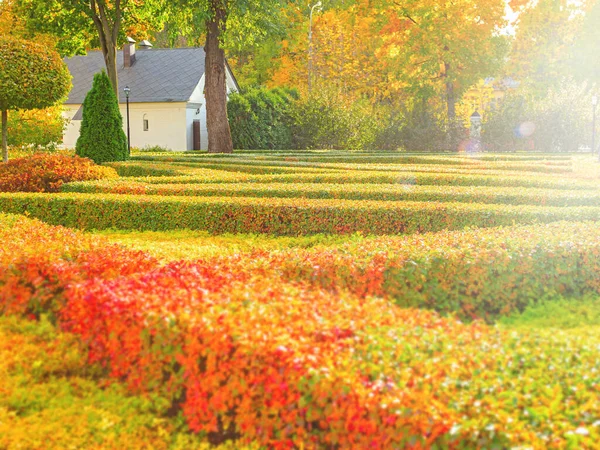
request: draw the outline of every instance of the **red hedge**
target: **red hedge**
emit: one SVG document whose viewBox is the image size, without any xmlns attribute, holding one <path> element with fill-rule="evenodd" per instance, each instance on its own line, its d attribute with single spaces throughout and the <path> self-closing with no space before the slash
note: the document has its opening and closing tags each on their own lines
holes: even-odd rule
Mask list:
<svg viewBox="0 0 600 450">
<path fill-rule="evenodd" d="M 62 184 L 74 181 L 85 181 L 119 177 L 115 169 L 96 165 L 90 159 L 58 154 L 48 154 L 40 153 L 32 156 L 14 159 L 5 164 L 0 165 L 0 192 L 59 192 Z"/>
</svg>

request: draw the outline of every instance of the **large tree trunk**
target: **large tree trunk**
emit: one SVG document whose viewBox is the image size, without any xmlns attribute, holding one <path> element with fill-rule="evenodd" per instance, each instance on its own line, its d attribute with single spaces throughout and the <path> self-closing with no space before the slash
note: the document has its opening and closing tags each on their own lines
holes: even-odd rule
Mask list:
<svg viewBox="0 0 600 450">
<path fill-rule="evenodd" d="M 117 71 L 117 50 L 116 45 L 113 44 L 104 55 L 105 63 L 107 71 L 108 76 L 114 91 L 117 96 L 117 100 L 119 97 L 118 72 Z"/>
<path fill-rule="evenodd" d="M 98 35 L 105 62 L 108 77 L 118 100 L 119 94 L 117 63 L 117 43 L 121 21 L 121 0 L 115 0 L 113 13 L 114 17 L 112 23 L 106 10 L 107 6 L 102 2 L 98 2 L 95 0 L 90 0 L 90 14 L 93 22 L 98 32 Z"/>
<path fill-rule="evenodd" d="M 454 122 L 456 119 L 456 101 L 453 82 L 447 79 L 445 84 L 446 90 L 446 94 L 447 112 L 449 124 L 450 123 Z M 448 78 L 450 69 L 450 64 L 445 62 L 444 61 L 445 75 Z"/>
<path fill-rule="evenodd" d="M 7 145 L 8 127 L 8 111 L 4 109 L 1 113 L 2 129 L 2 154 L 3 162 L 6 163 L 8 162 L 8 149 Z"/>
<path fill-rule="evenodd" d="M 227 114 L 227 93 L 225 59 L 224 52 L 220 45 L 220 37 L 225 30 L 227 15 L 221 1 L 217 0 L 210 0 L 212 16 L 207 22 L 207 37 L 205 49 L 206 56 L 205 69 L 205 91 L 207 115 L 208 147 L 208 153 L 233 153 L 232 139 Z"/>
</svg>

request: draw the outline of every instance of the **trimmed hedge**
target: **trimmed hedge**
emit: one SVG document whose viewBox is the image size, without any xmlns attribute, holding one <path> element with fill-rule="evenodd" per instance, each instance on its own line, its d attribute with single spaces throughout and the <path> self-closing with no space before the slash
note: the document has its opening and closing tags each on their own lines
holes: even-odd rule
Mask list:
<svg viewBox="0 0 600 450">
<path fill-rule="evenodd" d="M 125 383 L 131 392 L 171 399 L 173 413 L 182 412 L 191 430 L 203 433 L 214 443 L 230 438 L 276 448 L 397 448 L 513 448 L 526 445 L 536 448 L 593 448 L 600 438 L 597 357 L 598 336 L 509 333 L 479 323 L 465 324 L 425 311 L 398 308 L 383 299 L 328 292 L 296 281 L 289 285 L 267 258 L 260 267 L 254 255 L 240 255 L 234 259 L 171 264 L 160 268 L 142 254 L 121 250 L 118 259 L 107 258 L 102 243 L 79 233 L 29 220 L 0 217 L 0 239 L 5 242 L 15 241 L 10 248 L 0 247 L 0 305 L 6 312 L 6 300 L 20 299 L 9 311 L 14 314 L 29 314 L 37 308 L 51 311 L 62 329 L 73 332 L 88 349 L 90 363 L 100 363 L 112 377 Z M 544 267 L 554 267 L 553 276 L 570 278 L 563 264 L 575 261 L 583 282 L 600 267 L 600 232 L 594 224 L 557 224 L 537 232 L 537 227 L 462 233 L 447 234 L 436 244 L 434 235 L 427 236 L 424 249 L 415 236 L 396 261 L 411 265 L 408 254 L 415 260 L 441 250 L 452 253 L 456 242 L 475 253 L 477 239 L 490 237 L 490 251 L 514 232 L 523 246 L 523 263 L 553 260 Z M 23 289 L 42 282 L 51 283 L 50 302 L 40 303 L 39 298 L 23 298 Z M 377 252 L 359 253 L 357 261 L 376 261 L 389 252 L 388 240 L 373 241 Z M 319 261 L 330 262 L 343 269 L 348 259 L 329 258 L 326 251 Z M 415 273 L 408 288 L 418 293 L 422 273 Z M 378 271 L 363 274 L 363 280 L 378 278 Z M 535 271 L 541 286 L 547 273 Z M 472 267 L 472 279 L 482 279 Z M 549 244 L 540 243 L 540 237 L 547 237 Z M 530 252 L 544 245 L 540 254 Z M 498 262 L 506 257 L 499 251 Z"/>
<path fill-rule="evenodd" d="M 380 161 L 376 163 L 371 162 L 359 163 L 351 159 L 340 158 L 339 162 L 317 162 L 313 159 L 303 161 L 296 157 L 274 158 L 268 155 L 249 159 L 237 156 L 229 158 L 197 157 L 177 157 L 165 159 L 167 162 L 184 163 L 193 167 L 245 171 L 251 172 L 252 168 L 257 173 L 274 173 L 278 169 L 293 168 L 331 170 L 389 171 L 393 170 L 431 172 L 447 172 L 466 173 L 484 171 L 488 173 L 501 174 L 506 171 L 517 172 L 532 172 L 566 174 L 574 171 L 570 165 L 551 163 L 490 162 L 484 162 L 467 160 L 448 163 L 435 162 L 420 158 L 405 158 L 407 161 L 393 160 L 388 163 Z M 158 157 L 147 157 L 143 156 L 135 158 L 141 161 L 157 162 L 162 159 Z"/>
<path fill-rule="evenodd" d="M 141 164 L 133 162 L 113 162 L 102 164 L 112 168 L 122 177 L 161 177 L 182 175 L 180 167 L 171 165 L 167 163 L 155 164 L 156 165 L 146 164 Z"/>
<path fill-rule="evenodd" d="M 555 207 L 517 206 L 426 202 L 390 202 L 333 200 L 230 198 L 209 198 L 138 196 L 102 194 L 56 194 L 51 196 L 19 193 L 15 194 L 0 194 L 0 211 L 11 213 L 26 213 L 49 223 L 85 229 L 105 229 L 110 228 L 144 230 L 195 229 L 216 233 L 266 233 L 276 235 L 303 235 L 321 233 L 345 234 L 359 232 L 377 235 L 436 231 L 476 226 L 488 227 L 518 223 L 544 223 L 562 220 L 600 220 L 600 207 L 559 208 Z"/>
<path fill-rule="evenodd" d="M 95 189 L 89 189 L 89 184 L 72 184 L 65 187 L 64 192 L 85 192 L 144 195 L 179 196 L 198 196 L 300 198 L 394 201 L 426 201 L 476 203 L 523 204 L 543 206 L 600 206 L 600 190 L 593 191 L 571 190 L 555 190 L 528 188 L 517 190 L 513 188 L 474 186 L 418 186 L 406 184 L 395 185 L 383 184 L 343 184 L 247 183 L 166 184 L 132 183 L 95 183 Z"/>
<path fill-rule="evenodd" d="M 0 247 L 0 314 L 8 314 L 19 313 L 38 318 L 43 314 L 47 314 L 54 321 L 63 305 L 62 301 L 65 288 L 69 284 L 97 277 L 108 279 L 129 274 L 147 271 L 158 266 L 158 261 L 146 253 L 131 251 L 102 239 L 73 230 L 61 227 L 53 227 L 35 220 L 31 220 L 24 217 L 0 214 L 0 240 L 4 243 Z"/>
<path fill-rule="evenodd" d="M 455 313 L 464 319 L 482 318 L 490 321 L 522 310 L 542 298 L 566 296 L 580 297 L 587 293 L 600 294 L 600 228 L 596 222 L 560 222 L 547 224 L 431 233 L 421 235 L 380 237 L 345 243 L 324 249 L 290 249 L 267 254 L 258 250 L 245 259 L 246 270 L 274 273 L 283 279 L 303 281 L 332 292 L 348 291 L 361 297 L 376 296 L 391 299 L 401 307 L 428 308 L 445 314 Z"/>
<path fill-rule="evenodd" d="M 95 165 L 92 161 L 86 158 L 56 154 L 39 153 L 28 157 L 14 159 L 5 164 L 0 165 L 0 192 L 59 192 L 61 187 L 65 183 L 76 181 L 107 179 L 114 179 L 119 177 L 114 169 Z"/>
<path fill-rule="evenodd" d="M 488 174 L 482 175 L 443 173 L 386 172 L 368 171 L 359 172 L 349 171 L 319 171 L 315 173 L 290 173 L 274 175 L 258 175 L 220 171 L 212 171 L 208 169 L 196 169 L 192 175 L 134 178 L 112 182 L 73 183 L 63 186 L 63 192 L 96 192 L 96 186 L 103 190 L 107 185 L 124 186 L 133 183 L 142 182 L 148 184 L 199 184 L 241 182 L 256 183 L 307 183 L 356 184 L 360 183 L 375 184 L 450 186 L 488 186 L 511 187 L 524 187 L 571 190 L 599 190 L 598 182 L 566 178 L 516 175 L 504 173 L 500 176 Z"/>
</svg>

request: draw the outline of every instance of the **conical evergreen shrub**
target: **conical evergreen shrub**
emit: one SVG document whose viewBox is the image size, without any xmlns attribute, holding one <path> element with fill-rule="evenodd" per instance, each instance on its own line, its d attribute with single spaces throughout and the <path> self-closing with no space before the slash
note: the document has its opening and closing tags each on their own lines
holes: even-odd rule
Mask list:
<svg viewBox="0 0 600 450">
<path fill-rule="evenodd" d="M 83 114 L 79 137 L 76 144 L 76 152 L 78 156 L 90 158 L 97 163 L 115 161 L 122 161 L 128 159 L 128 150 L 127 139 L 123 129 L 123 120 L 119 110 L 118 100 L 111 86 L 110 81 L 105 71 L 95 74 L 92 88 L 88 93 L 83 104 Z"/>
</svg>

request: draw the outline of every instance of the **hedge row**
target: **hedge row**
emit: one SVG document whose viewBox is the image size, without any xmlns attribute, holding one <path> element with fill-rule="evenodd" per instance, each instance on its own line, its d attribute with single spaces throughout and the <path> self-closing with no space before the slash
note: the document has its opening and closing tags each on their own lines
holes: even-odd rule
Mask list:
<svg viewBox="0 0 600 450">
<path fill-rule="evenodd" d="M 169 161 L 178 162 L 188 162 L 192 161 L 204 163 L 214 162 L 215 163 L 224 162 L 233 163 L 240 162 L 246 164 L 263 164 L 267 161 L 275 161 L 281 164 L 293 166 L 299 162 L 305 157 L 304 153 L 293 152 L 288 154 L 279 154 L 271 152 L 264 152 L 253 154 L 240 153 L 224 157 L 216 157 L 213 155 L 199 155 L 181 156 L 169 158 Z M 424 164 L 447 165 L 471 165 L 471 161 L 464 159 L 426 156 L 399 156 L 390 158 L 384 157 L 384 161 L 389 161 L 400 164 Z M 164 157 L 160 156 L 152 156 L 140 155 L 134 157 L 135 160 L 146 161 L 165 161 Z M 350 155 L 347 159 L 345 155 L 340 157 L 333 157 L 337 162 L 346 163 L 355 163 L 356 157 Z M 318 156 L 308 158 L 304 163 L 314 162 L 318 162 Z M 324 157 L 324 162 L 335 162 Z"/>
<path fill-rule="evenodd" d="M 512 448 L 525 445 L 535 448 L 593 448 L 600 438 L 596 420 L 600 413 L 597 337 L 584 335 L 569 337 L 508 333 L 477 323 L 466 325 L 426 311 L 400 309 L 381 299 L 332 293 L 297 282 L 291 285 L 273 274 L 268 262 L 245 270 L 256 255 L 240 255 L 234 260 L 176 263 L 160 268 L 143 255 L 122 250 L 119 258 L 106 258 L 101 241 L 95 244 L 82 234 L 23 219 L 0 219 L 0 238 L 5 243 L 12 239 L 21 244 L 0 250 L 0 307 L 17 315 L 48 308 L 64 330 L 72 332 L 88 347 L 90 362 L 103 364 L 111 376 L 126 383 L 132 393 L 149 393 L 172 399 L 172 412 L 182 411 L 192 431 L 206 433 L 215 444 L 227 438 L 271 448 Z M 578 240 L 595 230 L 582 228 Z M 6 299 L 21 299 L 6 309 Z M 34 291 L 25 288 L 42 283 L 47 283 Z M 600 254 L 596 253 L 592 262 L 597 265 Z"/>
<path fill-rule="evenodd" d="M 564 174 L 573 172 L 573 167 L 542 164 L 502 163 L 484 163 L 473 161 L 449 166 L 436 164 L 408 164 L 399 163 L 395 164 L 369 163 L 358 164 L 353 162 L 338 163 L 314 162 L 301 161 L 293 157 L 281 159 L 266 158 L 260 159 L 242 159 L 238 157 L 229 159 L 217 158 L 205 158 L 192 160 L 189 156 L 180 158 L 166 158 L 169 163 L 183 164 L 191 167 L 252 173 L 283 173 L 298 170 L 308 171 L 329 170 L 382 171 L 409 171 L 418 172 L 471 173 L 484 172 L 494 174 L 503 174 L 508 171 L 517 173 L 524 172 Z"/>
<path fill-rule="evenodd" d="M 63 184 L 74 181 L 80 181 L 118 178 L 116 171 L 112 168 L 95 165 L 90 159 L 61 154 L 38 153 L 27 157 L 13 159 L 7 163 L 0 165 L 0 192 L 58 192 Z"/>
<path fill-rule="evenodd" d="M 554 190 L 528 188 L 519 190 L 512 188 L 473 186 L 427 186 L 371 184 L 336 184 L 250 183 L 162 184 L 134 183 L 106 183 L 91 185 L 71 185 L 66 187 L 65 191 L 145 195 L 180 196 L 197 196 L 302 198 L 394 201 L 430 201 L 445 202 L 517 204 L 556 206 L 600 206 L 600 191 Z"/>
<path fill-rule="evenodd" d="M 168 157 L 171 162 L 187 162 L 191 161 L 202 162 L 231 162 L 242 161 L 246 163 L 257 164 L 264 161 L 293 164 L 298 162 L 307 163 L 369 163 L 403 165 L 441 165 L 445 166 L 476 165 L 493 167 L 495 165 L 528 165 L 569 166 L 573 163 L 570 157 L 555 158 L 538 157 L 534 156 L 515 158 L 506 158 L 491 156 L 487 158 L 475 156 L 471 157 L 458 156 L 450 154 L 446 156 L 440 156 L 373 154 L 351 154 L 347 152 L 341 152 L 337 154 L 326 153 L 282 152 L 270 152 L 244 153 L 237 153 L 233 155 L 219 156 L 208 154 L 197 155 L 193 154 Z M 137 155 L 133 159 L 143 161 L 164 161 L 164 156 Z"/>
<path fill-rule="evenodd" d="M 210 169 L 220 171 L 245 173 L 254 174 L 276 174 L 309 173 L 319 174 L 324 172 L 335 171 L 335 168 L 331 169 L 327 168 L 321 168 L 317 166 L 303 165 L 292 165 L 280 164 L 276 162 L 263 162 L 259 164 L 253 164 L 246 161 L 241 162 L 211 163 L 182 162 L 176 163 L 189 169 L 198 169 L 205 170 Z"/>
<path fill-rule="evenodd" d="M 38 323 L 23 318 L 0 316 L 0 372 L 2 379 L 0 393 L 0 447 L 4 450 L 63 450 L 67 449 L 126 450 L 259 450 L 258 446 L 242 447 L 234 444 L 214 447 L 199 436 L 192 435 L 177 418 L 167 419 L 169 403 L 132 395 L 119 383 L 106 384 L 106 379 L 100 380 L 96 378 L 100 371 L 89 364 L 86 347 L 79 336 L 61 332 L 45 321 Z"/>
<path fill-rule="evenodd" d="M 52 195 L 19 193 L 15 194 L 0 194 L 0 211 L 20 214 L 25 213 L 49 223 L 84 229 L 100 229 L 165 230 L 180 229 L 203 230 L 213 233 L 264 233 L 276 235 L 306 235 L 320 233 L 346 234 L 357 232 L 378 235 L 436 231 L 469 227 L 488 227 L 518 223 L 544 223 L 562 220 L 600 220 L 600 207 L 575 207 L 567 208 L 520 205 L 515 206 L 432 202 L 390 202 L 335 200 L 252 198 L 134 196 L 110 194 L 58 194 Z"/>
<path fill-rule="evenodd" d="M 61 227 L 52 227 L 35 220 L 0 214 L 0 291 L 0 315 L 19 312 L 39 318 L 40 314 L 51 314 L 54 318 L 63 305 L 59 302 L 66 285 L 98 276 L 107 279 L 128 274 L 146 271 L 158 266 L 158 261 L 145 253 L 126 250 L 122 247 L 80 232 Z"/>
<path fill-rule="evenodd" d="M 431 157 L 420 155 L 380 153 L 356 153 L 342 152 L 338 153 L 328 152 L 320 152 L 311 154 L 299 153 L 287 153 L 277 154 L 274 156 L 294 156 L 301 160 L 324 162 L 360 162 L 401 163 L 409 162 L 421 164 L 421 161 L 430 161 Z M 444 161 L 456 161 L 461 164 L 470 164 L 480 162 L 520 162 L 531 161 L 538 162 L 542 164 L 561 165 L 567 165 L 572 164 L 572 156 L 514 155 L 515 156 L 502 155 L 480 155 L 448 154 L 443 156 Z M 434 163 L 439 164 L 439 155 Z M 273 153 L 269 152 L 267 155 L 271 156 Z"/>
<path fill-rule="evenodd" d="M 112 163 L 106 163 L 103 165 L 114 168 L 120 177 L 165 177 L 182 175 L 181 168 L 165 162 L 158 164 L 154 164 L 130 162 L 116 162 Z"/>
<path fill-rule="evenodd" d="M 422 235 L 387 237 L 360 240 L 325 249 L 294 249 L 271 253 L 255 252 L 246 270 L 272 271 L 282 279 L 301 280 L 333 292 L 345 290 L 361 297 L 378 296 L 393 299 L 398 306 L 434 309 L 442 313 L 458 313 L 462 319 L 482 318 L 489 320 L 521 310 L 545 296 L 581 296 L 587 293 L 600 293 L 600 228 L 595 222 L 560 222 L 551 224 L 433 233 Z"/>
<path fill-rule="evenodd" d="M 502 174 L 501 176 L 445 173 L 382 172 L 372 171 L 357 172 L 349 171 L 330 171 L 318 173 L 308 173 L 269 175 L 257 175 L 220 171 L 203 170 L 197 169 L 194 175 L 155 177 L 140 177 L 110 182 L 97 182 L 71 183 L 62 187 L 63 192 L 97 192 L 98 185 L 103 192 L 104 186 L 123 185 L 130 183 L 163 184 L 196 184 L 242 182 L 253 183 L 311 183 L 334 184 L 384 184 L 407 185 L 452 186 L 479 186 L 524 187 L 573 190 L 581 190 L 585 189 L 598 190 L 598 182 L 566 178 L 516 175 L 512 174 Z"/>
<path fill-rule="evenodd" d="M 380 164 L 368 163 L 364 164 L 334 163 L 324 163 L 314 164 L 314 167 L 329 169 L 346 170 L 376 170 L 383 171 L 406 170 L 418 172 L 468 173 L 476 173 L 480 172 L 500 174 L 508 172 L 516 172 L 514 173 L 526 172 L 556 174 L 568 174 L 573 172 L 572 166 L 561 166 L 541 164 L 507 163 L 475 163 L 449 167 L 439 165 L 405 164 Z"/>
</svg>

